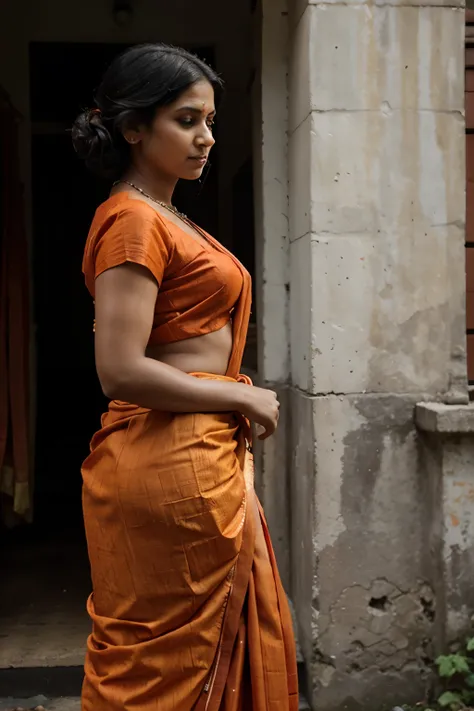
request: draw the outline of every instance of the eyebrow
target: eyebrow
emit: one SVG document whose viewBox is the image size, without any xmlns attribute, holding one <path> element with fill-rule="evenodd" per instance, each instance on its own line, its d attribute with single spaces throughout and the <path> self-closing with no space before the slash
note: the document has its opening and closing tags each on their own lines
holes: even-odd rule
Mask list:
<svg viewBox="0 0 474 711">
<path fill-rule="evenodd" d="M 188 106 L 178 107 L 177 111 L 185 111 L 199 115 L 203 113 L 205 113 L 203 109 L 200 109 L 196 107 Z M 216 110 L 214 108 L 213 110 L 208 113 L 210 114 L 216 114 Z"/>
</svg>

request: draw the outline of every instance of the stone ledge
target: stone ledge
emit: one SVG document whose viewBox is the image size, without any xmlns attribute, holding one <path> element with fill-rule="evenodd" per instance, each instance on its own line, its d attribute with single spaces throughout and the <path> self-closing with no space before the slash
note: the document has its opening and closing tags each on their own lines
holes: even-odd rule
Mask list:
<svg viewBox="0 0 474 711">
<path fill-rule="evenodd" d="M 422 431 L 444 434 L 474 434 L 474 403 L 466 405 L 448 405 L 441 403 L 427 402 L 417 404 L 415 412 L 415 418 L 416 424 Z"/>
</svg>

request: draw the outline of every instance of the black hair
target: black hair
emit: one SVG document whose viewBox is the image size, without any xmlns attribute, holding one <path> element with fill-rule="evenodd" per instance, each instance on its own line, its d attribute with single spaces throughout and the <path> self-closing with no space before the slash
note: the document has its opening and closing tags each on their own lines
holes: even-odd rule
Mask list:
<svg viewBox="0 0 474 711">
<path fill-rule="evenodd" d="M 123 135 L 123 130 L 131 126 L 150 125 L 158 108 L 172 103 L 193 84 L 204 78 L 211 84 L 218 100 L 224 83 L 214 70 L 202 60 L 184 49 L 160 43 L 133 46 L 118 56 L 108 68 L 96 93 L 94 108 L 85 111 L 78 116 L 72 127 L 72 138 L 75 151 L 93 172 L 103 177 L 118 179 L 127 168 L 130 160 L 130 147 Z"/>
</svg>

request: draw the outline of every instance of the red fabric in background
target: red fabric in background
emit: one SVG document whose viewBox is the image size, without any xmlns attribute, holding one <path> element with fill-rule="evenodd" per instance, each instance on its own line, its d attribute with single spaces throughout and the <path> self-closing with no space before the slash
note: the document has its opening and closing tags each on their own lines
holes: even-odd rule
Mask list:
<svg viewBox="0 0 474 711">
<path fill-rule="evenodd" d="M 29 421 L 29 274 L 28 251 L 24 214 L 23 187 L 20 178 L 18 148 L 19 144 L 18 115 L 5 99 L 0 99 L 0 142 L 1 170 L 0 179 L 1 193 L 0 224 L 1 230 L 0 253 L 0 481 L 3 493 L 11 494 L 14 513 L 26 517 L 30 511 Z M 7 470 L 13 470 L 13 481 L 7 474 Z"/>
</svg>

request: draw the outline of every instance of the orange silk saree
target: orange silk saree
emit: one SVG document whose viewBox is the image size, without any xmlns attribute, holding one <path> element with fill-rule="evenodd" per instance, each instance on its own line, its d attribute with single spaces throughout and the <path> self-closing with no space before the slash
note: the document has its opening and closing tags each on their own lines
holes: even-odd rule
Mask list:
<svg viewBox="0 0 474 711">
<path fill-rule="evenodd" d="M 102 428 L 92 439 L 91 452 L 83 467 L 83 505 L 94 589 L 87 606 L 94 626 L 88 641 L 82 701 L 84 711 L 298 711 L 296 656 L 290 613 L 277 568 L 266 523 L 254 490 L 249 425 L 239 413 L 180 414 L 151 410 L 114 400 L 102 420 Z M 244 285 L 233 314 L 233 349 L 226 377 L 196 373 L 194 377 L 250 381 L 239 374 L 250 311 L 250 282 L 244 273 Z"/>
</svg>

